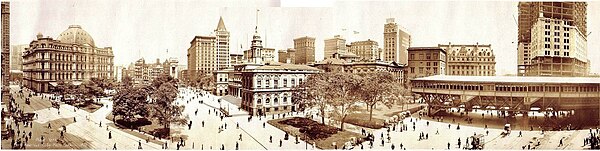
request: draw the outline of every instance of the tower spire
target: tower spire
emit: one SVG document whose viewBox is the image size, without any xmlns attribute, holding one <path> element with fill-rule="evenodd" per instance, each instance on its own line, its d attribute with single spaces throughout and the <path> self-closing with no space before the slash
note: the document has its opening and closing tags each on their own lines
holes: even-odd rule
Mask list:
<svg viewBox="0 0 600 151">
<path fill-rule="evenodd" d="M 259 18 L 258 14 L 260 10 L 258 8 L 256 11 L 256 20 L 255 33 L 259 32 L 258 31 L 258 20 L 259 22 L 258 16 Z"/>
</svg>

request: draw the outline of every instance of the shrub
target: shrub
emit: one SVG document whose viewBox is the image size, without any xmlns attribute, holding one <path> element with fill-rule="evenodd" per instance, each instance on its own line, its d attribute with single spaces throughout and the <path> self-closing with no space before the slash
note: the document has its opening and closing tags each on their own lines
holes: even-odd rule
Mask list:
<svg viewBox="0 0 600 151">
<path fill-rule="evenodd" d="M 322 139 L 327 138 L 334 134 L 336 134 L 339 130 L 338 128 L 322 124 L 312 120 L 306 118 L 294 117 L 294 118 L 283 120 L 278 122 L 278 123 L 292 126 L 300 129 L 300 132 L 304 132 L 310 139 Z"/>
</svg>

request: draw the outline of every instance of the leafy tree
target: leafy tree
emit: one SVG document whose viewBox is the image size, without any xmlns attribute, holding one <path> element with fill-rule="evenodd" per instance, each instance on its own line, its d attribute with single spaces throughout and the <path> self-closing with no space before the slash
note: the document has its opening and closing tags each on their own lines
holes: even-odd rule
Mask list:
<svg viewBox="0 0 600 151">
<path fill-rule="evenodd" d="M 122 79 L 121 86 L 122 87 L 124 88 L 131 87 L 133 86 L 133 80 L 130 76 L 126 76 Z"/>
<path fill-rule="evenodd" d="M 184 109 L 184 106 L 179 106 L 175 104 L 175 98 L 177 97 L 178 91 L 176 83 L 173 77 L 163 74 L 153 80 L 147 90 L 152 92 L 151 94 L 152 102 L 150 107 L 152 108 L 151 116 L 158 119 L 160 125 L 164 126 L 164 128 L 168 130 L 171 124 L 183 125 L 187 124 L 187 119 L 183 117 L 182 113 Z"/>
<path fill-rule="evenodd" d="M 317 107 L 320 113 L 321 117 L 322 123 L 325 124 L 325 117 L 326 115 L 325 110 L 328 104 L 327 103 L 323 92 L 327 91 L 325 86 L 327 85 L 326 80 L 326 74 L 314 74 L 308 76 L 307 80 L 299 85 L 292 88 L 292 99 L 294 104 L 298 104 L 300 109 L 302 110 L 307 107 Z"/>
<path fill-rule="evenodd" d="M 357 93 L 360 98 L 362 102 L 366 104 L 369 111 L 369 121 L 373 120 L 372 119 L 373 110 L 376 106 L 379 103 L 383 104 L 389 108 L 393 106 L 394 99 L 388 97 L 393 94 L 395 89 L 391 88 L 396 86 L 395 85 L 399 84 L 392 74 L 388 72 L 371 72 L 373 73 L 364 74 L 361 80 L 360 86 L 359 93 Z"/>
<path fill-rule="evenodd" d="M 361 77 L 356 74 L 351 73 L 337 72 L 332 73 L 327 73 L 327 82 L 325 94 L 325 97 L 327 101 L 327 104 L 334 108 L 333 116 L 337 117 L 340 122 L 340 129 L 343 130 L 344 128 L 345 119 L 349 114 L 353 113 L 358 109 L 357 104 L 360 100 L 359 96 L 358 96 L 361 78 Z"/>
<path fill-rule="evenodd" d="M 114 103 L 112 114 L 120 117 L 125 121 L 130 123 L 138 120 L 136 116 L 140 116 L 145 117 L 148 113 L 147 108 L 148 104 L 146 100 L 148 93 L 145 89 L 138 87 L 130 87 L 117 92 L 113 99 Z"/>
</svg>

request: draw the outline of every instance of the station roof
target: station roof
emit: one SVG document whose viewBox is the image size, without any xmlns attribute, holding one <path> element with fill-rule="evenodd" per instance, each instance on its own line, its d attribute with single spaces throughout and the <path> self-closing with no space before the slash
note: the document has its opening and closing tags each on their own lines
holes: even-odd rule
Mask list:
<svg viewBox="0 0 600 151">
<path fill-rule="evenodd" d="M 456 76 L 438 75 L 434 75 L 436 76 L 431 76 L 413 79 L 419 81 L 438 81 L 461 82 L 472 82 L 493 83 L 550 83 L 581 84 L 600 84 L 600 78 L 590 77 L 544 77 L 522 76 Z"/>
</svg>

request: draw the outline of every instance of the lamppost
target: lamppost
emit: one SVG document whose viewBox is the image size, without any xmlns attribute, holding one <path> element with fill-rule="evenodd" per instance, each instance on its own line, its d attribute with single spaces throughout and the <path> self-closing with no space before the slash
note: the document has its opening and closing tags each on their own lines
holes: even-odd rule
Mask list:
<svg viewBox="0 0 600 151">
<path fill-rule="evenodd" d="M 305 144 L 305 150 L 307 150 L 308 143 L 307 134 L 306 135 L 307 130 L 305 129 L 301 129 L 299 130 L 303 135 L 304 133 L 304 136 L 305 140 L 304 138 Z"/>
</svg>

